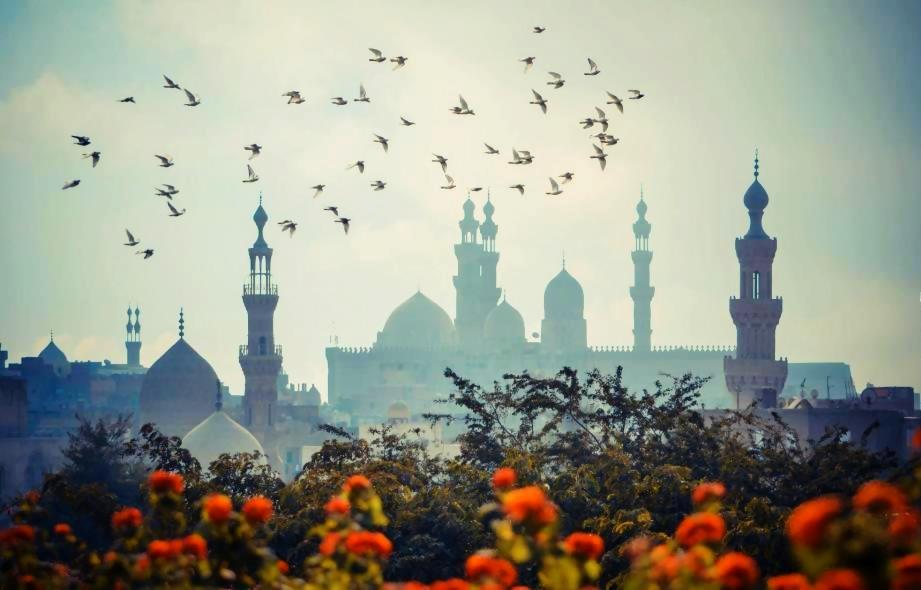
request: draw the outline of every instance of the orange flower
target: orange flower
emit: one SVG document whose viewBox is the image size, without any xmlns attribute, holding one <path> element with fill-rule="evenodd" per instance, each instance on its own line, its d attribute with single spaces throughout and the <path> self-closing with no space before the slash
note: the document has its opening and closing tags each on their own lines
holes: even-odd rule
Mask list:
<svg viewBox="0 0 921 590">
<path fill-rule="evenodd" d="M 330 532 L 325 535 L 319 546 L 319 552 L 326 557 L 331 556 L 336 550 L 341 539 L 340 533 Z"/>
<path fill-rule="evenodd" d="M 160 470 L 156 470 L 149 476 L 148 483 L 150 489 L 154 492 L 159 493 L 172 492 L 176 494 L 181 494 L 184 489 L 184 478 L 179 474 Z"/>
<path fill-rule="evenodd" d="M 708 578 L 708 570 L 713 563 L 715 555 L 713 551 L 707 547 L 702 545 L 697 545 L 687 550 L 683 555 L 681 559 L 681 565 L 695 577 L 700 580 L 704 580 Z"/>
<path fill-rule="evenodd" d="M 350 504 L 348 500 L 339 496 L 337 496 L 330 499 L 325 505 L 324 509 L 327 514 L 347 514 L 350 509 Z"/>
<path fill-rule="evenodd" d="M 164 540 L 155 540 L 148 543 L 147 554 L 151 559 L 170 559 L 177 556 L 182 546 L 182 542 L 178 540 L 178 545 L 172 541 Z"/>
<path fill-rule="evenodd" d="M 141 512 L 138 508 L 130 507 L 115 512 L 112 517 L 112 523 L 114 528 L 136 528 L 140 527 L 143 521 L 143 517 Z"/>
<path fill-rule="evenodd" d="M 692 492 L 692 501 L 695 506 L 699 506 L 706 503 L 720 500 L 725 496 L 726 492 L 725 485 L 719 482 L 708 482 L 699 484 Z"/>
<path fill-rule="evenodd" d="M 511 586 L 516 582 L 518 574 L 514 565 L 505 559 L 493 557 L 485 554 L 473 554 L 467 560 L 465 566 L 465 572 L 466 576 L 470 581 L 482 584 L 485 581 L 492 581 L 500 584 L 505 587 Z"/>
<path fill-rule="evenodd" d="M 895 561 L 894 565 L 895 575 L 892 586 L 893 590 L 916 590 L 921 589 L 921 555 L 915 554 L 910 554 Z"/>
<path fill-rule="evenodd" d="M 880 514 L 888 514 L 906 509 L 908 503 L 905 494 L 898 488 L 891 484 L 877 480 L 873 480 L 862 485 L 855 494 L 852 502 L 855 509 Z"/>
<path fill-rule="evenodd" d="M 0 533 L 0 545 L 14 545 L 22 542 L 27 543 L 33 542 L 35 537 L 35 531 L 30 525 L 15 525 L 1 532 Z"/>
<path fill-rule="evenodd" d="M 345 542 L 346 550 L 353 554 L 363 556 L 374 555 L 378 557 L 385 558 L 389 556 L 393 549 L 392 543 L 386 536 L 379 532 L 359 531 L 355 531 L 348 533 Z"/>
<path fill-rule="evenodd" d="M 212 494 L 204 499 L 204 511 L 208 519 L 212 522 L 218 524 L 226 522 L 229 518 L 233 508 L 231 499 L 227 496 L 222 494 Z"/>
<path fill-rule="evenodd" d="M 715 575 L 724 590 L 743 590 L 753 587 L 757 582 L 759 575 L 758 567 L 754 560 L 746 554 L 738 552 L 730 552 L 720 557 L 715 564 Z"/>
<path fill-rule="evenodd" d="M 597 560 L 604 551 L 604 543 L 600 536 L 594 534 L 581 532 L 575 532 L 566 537 L 563 542 L 566 551 L 570 554 L 590 559 Z"/>
<path fill-rule="evenodd" d="M 287 575 L 290 570 L 289 564 L 286 561 L 278 559 L 276 563 L 277 568 L 282 575 Z"/>
<path fill-rule="evenodd" d="M 193 533 L 185 537 L 182 542 L 182 551 L 187 554 L 193 555 L 200 560 L 204 560 L 207 555 L 207 542 L 201 535 Z"/>
<path fill-rule="evenodd" d="M 813 499 L 802 503 L 791 512 L 786 524 L 787 535 L 794 544 L 815 547 L 823 541 L 828 524 L 841 513 L 843 507 L 841 501 L 837 497 L 827 496 Z"/>
<path fill-rule="evenodd" d="M 888 531 L 893 541 L 897 545 L 908 545 L 915 541 L 921 531 L 921 518 L 915 509 L 908 509 L 910 510 L 893 515 L 888 526 Z"/>
<path fill-rule="evenodd" d="M 667 585 L 672 580 L 676 578 L 680 569 L 680 560 L 676 555 L 668 554 L 661 559 L 654 562 L 650 570 L 650 577 L 652 581 L 660 584 Z"/>
<path fill-rule="evenodd" d="M 356 474 L 349 477 L 344 484 L 343 489 L 347 493 L 355 490 L 357 491 L 371 488 L 371 481 L 366 477 L 360 474 Z"/>
<path fill-rule="evenodd" d="M 502 467 L 495 471 L 492 477 L 492 485 L 495 489 L 500 490 L 509 488 L 513 486 L 517 483 L 517 475 L 514 469 L 507 467 Z"/>
<path fill-rule="evenodd" d="M 273 506 L 270 500 L 262 496 L 255 496 L 246 501 L 242 508 L 242 512 L 247 520 L 252 524 L 266 524 L 270 519 L 273 512 Z"/>
<path fill-rule="evenodd" d="M 838 569 L 836 570 L 829 570 L 823 573 L 816 582 L 814 586 L 814 590 L 864 590 L 865 587 L 861 578 L 855 571 L 848 569 Z"/>
<path fill-rule="evenodd" d="M 551 523 L 556 519 L 556 507 L 547 497 L 543 489 L 537 486 L 529 486 L 509 491 L 502 500 L 505 513 L 513 522 L 531 522 L 543 525 Z"/>
<path fill-rule="evenodd" d="M 431 586 L 431 590 L 468 590 L 468 585 L 466 581 L 458 578 L 453 578 L 448 580 L 432 582 Z"/>
<path fill-rule="evenodd" d="M 716 543 L 721 541 L 726 531 L 725 522 L 721 516 L 711 513 L 696 513 L 688 516 L 680 523 L 675 532 L 675 539 L 681 546 L 686 548 L 703 543 Z"/>
<path fill-rule="evenodd" d="M 72 529 L 70 525 L 66 523 L 58 523 L 53 527 L 53 531 L 55 535 L 62 536 L 68 536 L 72 534 Z"/>
<path fill-rule="evenodd" d="M 811 590 L 811 585 L 808 579 L 804 575 L 797 573 L 789 574 L 772 577 L 767 580 L 767 590 Z"/>
</svg>

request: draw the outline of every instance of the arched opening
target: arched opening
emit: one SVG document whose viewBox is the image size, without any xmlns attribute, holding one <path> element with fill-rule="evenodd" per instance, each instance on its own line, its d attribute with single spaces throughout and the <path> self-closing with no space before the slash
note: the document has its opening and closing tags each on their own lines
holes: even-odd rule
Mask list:
<svg viewBox="0 0 921 590">
<path fill-rule="evenodd" d="M 760 299 L 760 272 L 754 271 L 752 275 L 752 299 Z"/>
</svg>

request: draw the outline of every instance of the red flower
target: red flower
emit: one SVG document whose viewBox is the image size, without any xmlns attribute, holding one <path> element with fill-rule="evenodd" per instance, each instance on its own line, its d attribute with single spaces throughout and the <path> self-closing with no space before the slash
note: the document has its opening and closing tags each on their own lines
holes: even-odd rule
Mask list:
<svg viewBox="0 0 921 590">
<path fill-rule="evenodd" d="M 839 569 L 837 570 L 829 570 L 823 573 L 816 582 L 814 586 L 814 590 L 864 590 L 865 587 L 861 578 L 855 571 L 847 569 Z"/>
<path fill-rule="evenodd" d="M 182 541 L 176 540 L 155 540 L 148 543 L 147 554 L 151 559 L 172 559 L 178 555 L 182 548 Z"/>
<path fill-rule="evenodd" d="M 350 510 L 350 504 L 348 500 L 339 496 L 335 496 L 326 503 L 324 507 L 326 514 L 347 514 Z"/>
<path fill-rule="evenodd" d="M 327 557 L 332 555 L 336 550 L 341 539 L 340 533 L 332 532 L 326 534 L 324 538 L 321 542 L 318 549 L 321 554 Z"/>
<path fill-rule="evenodd" d="M 492 485 L 495 489 L 500 490 L 506 489 L 514 486 L 517 482 L 517 475 L 514 469 L 507 467 L 503 467 L 496 470 L 492 477 Z"/>
<path fill-rule="evenodd" d="M 604 543 L 601 537 L 595 534 L 580 532 L 575 532 L 566 537 L 563 542 L 566 551 L 570 554 L 591 559 L 596 560 L 601 556 L 604 551 Z"/>
<path fill-rule="evenodd" d="M 725 485 L 719 482 L 708 482 L 699 484 L 692 492 L 692 501 L 695 506 L 699 506 L 706 503 L 720 500 L 725 496 L 726 492 Z"/>
<path fill-rule="evenodd" d="M 290 570 L 289 564 L 286 561 L 278 559 L 276 563 L 277 568 L 282 575 L 287 575 Z"/>
<path fill-rule="evenodd" d="M 789 574 L 772 577 L 767 580 L 767 590 L 811 590 L 812 587 L 808 579 L 804 575 L 797 573 Z"/>
<path fill-rule="evenodd" d="M 815 547 L 823 541 L 828 524 L 841 513 L 843 507 L 841 501 L 837 497 L 827 496 L 805 501 L 792 511 L 787 521 L 786 526 L 787 535 L 794 544 Z"/>
<path fill-rule="evenodd" d="M 343 490 L 348 493 L 354 490 L 358 491 L 359 490 L 370 489 L 372 484 L 368 478 L 360 474 L 356 474 L 349 477 L 346 481 L 343 487 Z"/>
<path fill-rule="evenodd" d="M 200 560 L 204 560 L 207 555 L 207 542 L 201 535 L 193 533 L 185 537 L 182 542 L 182 551 L 187 554 L 193 555 Z"/>
<path fill-rule="evenodd" d="M 35 537 L 35 532 L 32 526 L 26 525 L 15 525 L 1 532 L 0 533 L 0 545 L 14 545 L 22 542 L 27 543 L 33 542 Z"/>
<path fill-rule="evenodd" d="M 148 483 L 149 487 L 153 492 L 160 493 L 172 492 L 176 494 L 181 494 L 184 489 L 184 478 L 179 474 L 160 470 L 156 470 L 149 476 Z"/>
<path fill-rule="evenodd" d="M 454 578 L 446 580 L 433 582 L 430 586 L 431 590 L 468 590 L 469 587 L 467 582 L 458 578 Z"/>
<path fill-rule="evenodd" d="M 270 519 L 273 512 L 273 506 L 270 500 L 262 496 L 256 496 L 246 501 L 242 508 L 242 512 L 247 520 L 252 524 L 266 524 Z"/>
<path fill-rule="evenodd" d="M 908 509 L 910 510 L 893 515 L 888 526 L 888 531 L 894 543 L 898 545 L 909 545 L 915 541 L 921 531 L 921 518 L 915 509 Z"/>
<path fill-rule="evenodd" d="M 874 479 L 862 485 L 855 494 L 852 502 L 855 509 L 880 514 L 887 514 L 904 510 L 907 506 L 908 502 L 904 493 L 894 485 Z"/>
<path fill-rule="evenodd" d="M 895 575 L 892 586 L 893 590 L 917 590 L 921 589 L 921 555 L 915 554 L 910 554 L 895 561 L 894 565 Z"/>
<path fill-rule="evenodd" d="M 715 575 L 724 590 L 744 590 L 752 587 L 756 584 L 759 574 L 758 566 L 752 558 L 740 552 L 730 552 L 720 557 L 715 564 Z"/>
<path fill-rule="evenodd" d="M 717 543 L 721 541 L 726 531 L 725 521 L 719 515 L 711 513 L 696 513 L 688 516 L 680 523 L 675 532 L 675 539 L 681 546 L 686 548 L 703 543 Z"/>
<path fill-rule="evenodd" d="M 383 558 L 387 558 L 391 553 L 393 549 L 392 543 L 386 536 L 379 532 L 359 531 L 352 531 L 346 536 L 345 543 L 346 550 L 353 554 L 363 556 L 371 555 Z"/>
<path fill-rule="evenodd" d="M 218 524 L 226 522 L 229 518 L 233 510 L 232 502 L 228 496 L 221 494 L 212 494 L 204 499 L 204 511 L 208 519 L 212 522 Z"/>
<path fill-rule="evenodd" d="M 537 486 L 529 486 L 509 491 L 502 500 L 505 514 L 514 522 L 532 522 L 541 525 L 552 523 L 556 518 L 556 507 L 547 497 L 543 489 Z"/>
<path fill-rule="evenodd" d="M 58 523 L 53 527 L 53 531 L 55 535 L 62 536 L 68 536 L 72 534 L 72 529 L 70 525 L 66 523 Z"/>
<path fill-rule="evenodd" d="M 489 555 L 481 554 L 473 554 L 467 560 L 465 566 L 465 574 L 470 581 L 482 584 L 485 581 L 491 581 L 496 582 L 506 587 L 513 585 L 516 581 L 518 575 L 517 570 L 513 564 L 505 559 L 493 557 Z"/>
<path fill-rule="evenodd" d="M 143 517 L 141 512 L 138 508 L 130 507 L 115 512 L 112 517 L 112 523 L 114 528 L 136 528 L 140 527 L 143 521 Z"/>
</svg>

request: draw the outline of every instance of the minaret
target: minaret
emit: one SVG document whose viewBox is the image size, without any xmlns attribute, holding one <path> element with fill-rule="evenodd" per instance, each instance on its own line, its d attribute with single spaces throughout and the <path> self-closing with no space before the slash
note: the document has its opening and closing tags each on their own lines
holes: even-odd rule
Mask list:
<svg viewBox="0 0 921 590">
<path fill-rule="evenodd" d="M 271 260 L 273 251 L 264 240 L 263 229 L 269 218 L 262 206 L 262 198 L 260 194 L 260 203 L 253 217 L 258 230 L 257 240 L 249 250 L 250 270 L 248 283 L 243 286 L 243 301 L 248 317 L 248 343 L 240 347 L 239 360 L 245 378 L 244 409 L 244 424 L 260 441 L 266 449 L 275 424 L 277 395 L 276 381 L 282 364 L 282 348 L 275 345 L 273 324 L 278 298 L 277 286 L 271 281 Z"/>
<path fill-rule="evenodd" d="M 458 224 L 461 231 L 461 242 L 454 246 L 458 267 L 457 274 L 452 278 L 456 291 L 456 309 L 455 326 L 460 344 L 464 346 L 472 346 L 479 342 L 483 324 L 479 312 L 480 302 L 479 293 L 481 256 L 484 252 L 483 246 L 477 242 L 477 231 L 480 223 L 474 217 L 475 206 L 469 195 L 463 206 L 464 217 Z"/>
<path fill-rule="evenodd" d="M 782 299 L 772 297 L 772 266 L 777 246 L 777 240 L 768 236 L 762 227 L 762 218 L 769 201 L 768 195 L 759 181 L 759 159 L 756 151 L 754 167 L 754 181 L 744 195 L 744 203 L 750 216 L 750 227 L 745 236 L 734 241 L 740 268 L 739 298 L 730 298 L 730 313 L 737 330 L 736 358 L 725 357 L 724 370 L 729 391 L 736 398 L 738 408 L 743 408 L 754 402 L 761 408 L 774 408 L 787 376 L 787 363 L 785 359 L 775 360 L 775 331 L 782 313 Z"/>
<path fill-rule="evenodd" d="M 483 248 L 480 254 L 480 269 L 479 306 L 477 314 L 478 328 L 481 338 L 486 318 L 497 305 L 502 292 L 497 286 L 497 265 L 499 257 L 495 242 L 499 226 L 492 220 L 495 209 L 488 194 L 487 202 L 483 208 L 485 218 L 479 229 L 481 235 Z"/>
<path fill-rule="evenodd" d="M 651 225 L 645 218 L 647 208 L 641 187 L 640 200 L 635 208 L 639 217 L 633 225 L 633 230 L 635 237 L 635 248 L 631 255 L 634 266 L 634 284 L 629 291 L 634 303 L 634 353 L 648 353 L 651 349 L 651 301 L 654 295 L 655 288 L 650 285 L 650 266 L 653 254 L 649 247 L 649 237 L 651 230 Z"/>
<path fill-rule="evenodd" d="M 126 364 L 131 367 L 140 367 L 140 362 L 141 336 L 140 338 L 141 326 L 139 320 L 140 312 L 137 306 L 134 310 L 134 320 L 132 323 L 132 310 L 129 305 L 127 312 L 128 320 L 126 326 L 126 339 L 125 343 L 127 356 Z"/>
</svg>

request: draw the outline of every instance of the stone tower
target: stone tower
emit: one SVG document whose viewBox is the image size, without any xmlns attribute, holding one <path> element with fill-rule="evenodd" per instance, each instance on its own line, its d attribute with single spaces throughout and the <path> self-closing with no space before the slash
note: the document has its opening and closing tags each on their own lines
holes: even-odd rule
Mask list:
<svg viewBox="0 0 921 590">
<path fill-rule="evenodd" d="M 654 295 L 655 288 L 650 285 L 650 266 L 653 254 L 649 247 L 649 237 L 651 230 L 651 224 L 646 220 L 645 216 L 647 209 L 641 188 L 641 196 L 636 208 L 638 219 L 633 225 L 633 230 L 635 237 L 635 248 L 631 255 L 634 266 L 634 284 L 630 289 L 630 294 L 634 304 L 634 352 L 641 353 L 651 352 L 651 301 Z"/>
<path fill-rule="evenodd" d="M 260 203 L 253 217 L 258 230 L 257 240 L 249 250 L 250 270 L 249 279 L 243 288 L 243 301 L 248 317 L 248 343 L 240 347 L 239 360 L 245 378 L 244 409 L 244 426 L 254 434 L 267 449 L 273 432 L 276 419 L 277 379 L 282 363 L 282 349 L 274 343 L 274 314 L 278 301 L 277 286 L 271 281 L 271 268 L 272 250 L 265 241 L 263 233 L 268 216 L 263 207 L 260 195 Z"/>
<path fill-rule="evenodd" d="M 456 291 L 456 308 L 455 327 L 461 347 L 470 348 L 481 345 L 486 317 L 496 307 L 501 291 L 496 285 L 496 272 L 499 255 L 495 247 L 495 239 L 499 228 L 492 218 L 495 209 L 489 199 L 484 207 L 485 220 L 482 225 L 473 217 L 475 206 L 469 196 L 463 206 L 464 218 L 458 223 L 461 230 L 461 243 L 455 245 L 455 253 L 458 263 L 458 270 L 453 279 Z M 477 233 L 478 228 L 483 242 L 478 242 Z"/>
<path fill-rule="evenodd" d="M 754 181 L 744 195 L 744 203 L 750 216 L 750 226 L 745 236 L 735 240 L 735 247 L 740 266 L 740 279 L 739 296 L 730 298 L 730 313 L 737 330 L 736 356 L 723 359 L 728 392 L 736 397 L 738 407 L 743 408 L 754 402 L 761 408 L 775 408 L 778 395 L 782 390 L 787 376 L 787 363 L 785 359 L 775 360 L 775 331 L 782 313 L 782 299 L 772 297 L 772 266 L 777 246 L 777 239 L 767 236 L 762 225 L 762 218 L 769 201 L 768 194 L 759 181 L 759 162 L 756 150 L 754 169 Z"/>
<path fill-rule="evenodd" d="M 140 312 L 137 305 L 133 312 L 129 305 L 127 312 L 128 320 L 126 326 L 126 339 L 125 343 L 126 349 L 126 364 L 131 367 L 140 367 L 140 360 L 141 338 L 140 336 L 141 326 L 139 320 Z M 134 317 L 134 321 L 132 323 L 132 313 Z"/>
</svg>

